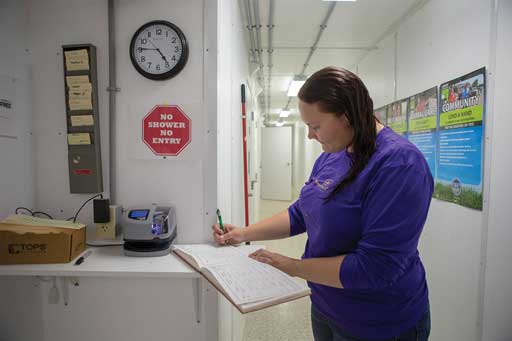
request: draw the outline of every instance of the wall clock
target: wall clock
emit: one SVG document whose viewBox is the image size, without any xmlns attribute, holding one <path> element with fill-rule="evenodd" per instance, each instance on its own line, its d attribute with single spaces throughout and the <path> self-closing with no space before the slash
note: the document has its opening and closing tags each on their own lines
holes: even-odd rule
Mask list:
<svg viewBox="0 0 512 341">
<path fill-rule="evenodd" d="M 184 67 L 188 58 L 188 47 L 186 38 L 182 31 L 175 25 L 167 21 L 161 20 L 155 20 L 147 23 L 140 27 L 134 34 L 131 40 L 130 49 L 130 56 L 132 63 L 137 71 L 145 77 L 154 80 L 164 80 L 169 79 L 177 75 Z"/>
</svg>

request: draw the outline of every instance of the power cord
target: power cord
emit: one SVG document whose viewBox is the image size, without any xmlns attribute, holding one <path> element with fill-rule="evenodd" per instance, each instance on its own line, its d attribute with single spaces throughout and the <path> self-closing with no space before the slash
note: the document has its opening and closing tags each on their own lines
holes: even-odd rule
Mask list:
<svg viewBox="0 0 512 341">
<path fill-rule="evenodd" d="M 31 215 L 36 216 L 38 214 L 46 216 L 50 219 L 52 219 L 54 218 L 50 215 L 44 212 L 40 211 L 36 211 Z"/>
<path fill-rule="evenodd" d="M 15 214 L 18 214 L 20 210 L 23 210 L 27 212 L 32 216 L 41 215 L 47 216 L 49 219 L 53 219 L 54 218 L 50 215 L 44 212 L 40 211 L 33 211 L 25 207 L 17 207 L 15 211 Z"/>
<path fill-rule="evenodd" d="M 98 194 L 94 196 L 85 201 L 82 205 L 78 210 L 74 216 L 73 219 L 73 223 L 77 222 L 76 221 L 76 219 L 79 213 L 86 204 L 90 201 L 98 197 L 103 198 L 103 196 L 102 194 Z M 70 219 L 69 217 L 68 221 Z"/>
<path fill-rule="evenodd" d="M 88 202 L 98 197 L 103 198 L 103 194 L 97 194 L 90 198 L 85 201 L 77 211 L 75 215 L 72 217 L 66 219 L 66 221 L 71 221 L 75 223 L 78 215 Z M 41 214 L 46 216 L 51 219 L 53 219 L 50 215 L 44 212 L 38 211 L 33 211 L 25 207 L 19 207 L 15 209 L 15 214 L 19 214 L 19 211 L 23 210 L 27 212 L 31 215 L 34 216 L 37 214 Z M 94 244 L 86 243 L 87 246 L 95 247 L 99 247 L 116 246 L 123 245 L 124 241 L 119 241 L 118 243 L 100 244 Z M 55 300 L 55 290 L 52 290 L 51 294 L 52 300 L 52 301 Z"/>
<path fill-rule="evenodd" d="M 28 212 L 30 216 L 43 215 L 53 220 L 54 219 L 50 214 L 40 211 L 33 211 L 25 207 L 17 207 L 15 210 L 15 214 L 17 214 L 22 210 Z M 103 194 L 100 193 L 86 200 L 78 210 L 74 216 L 67 219 L 65 220 L 74 222 L 75 224 L 78 215 L 85 205 L 90 201 L 98 197 L 103 198 Z"/>
<path fill-rule="evenodd" d="M 31 216 L 32 215 L 33 217 L 33 211 L 27 208 L 23 207 L 17 207 L 15 211 L 15 214 L 18 214 L 20 210 L 23 210 L 29 212 Z"/>
</svg>

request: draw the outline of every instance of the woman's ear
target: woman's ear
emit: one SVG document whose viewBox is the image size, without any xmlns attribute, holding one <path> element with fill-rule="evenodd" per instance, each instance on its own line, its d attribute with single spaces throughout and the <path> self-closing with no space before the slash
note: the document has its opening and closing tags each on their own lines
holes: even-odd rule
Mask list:
<svg viewBox="0 0 512 341">
<path fill-rule="evenodd" d="M 345 125 L 345 126 L 350 127 L 351 125 L 349 120 L 346 114 L 343 114 L 341 117 L 341 119 Z"/>
</svg>

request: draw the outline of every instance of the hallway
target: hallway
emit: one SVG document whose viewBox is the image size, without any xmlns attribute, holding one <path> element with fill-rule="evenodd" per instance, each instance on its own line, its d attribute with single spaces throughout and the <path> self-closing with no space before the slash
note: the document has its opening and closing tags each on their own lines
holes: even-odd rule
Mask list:
<svg viewBox="0 0 512 341">
<path fill-rule="evenodd" d="M 300 299 L 251 313 L 246 315 L 245 327 L 243 341 L 268 341 L 272 340 L 293 341 L 313 340 L 311 328 L 310 315 L 310 300 L 308 296 Z M 303 252 L 305 242 L 307 238 L 305 234 L 281 240 L 268 241 L 257 243 L 265 245 L 268 250 L 280 253 L 289 257 L 300 258 Z M 287 209 L 291 202 L 266 200 L 260 200 L 260 210 L 256 219 L 257 221 L 268 217 L 283 210 Z"/>
</svg>

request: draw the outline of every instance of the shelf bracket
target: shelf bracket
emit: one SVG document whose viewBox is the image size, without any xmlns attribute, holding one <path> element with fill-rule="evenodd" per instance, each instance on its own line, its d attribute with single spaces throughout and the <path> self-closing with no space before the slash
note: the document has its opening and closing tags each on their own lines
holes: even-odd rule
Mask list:
<svg viewBox="0 0 512 341">
<path fill-rule="evenodd" d="M 194 279 L 193 280 L 194 302 L 194 307 L 196 319 L 197 323 L 201 323 L 202 293 L 202 278 L 196 278 Z"/>
</svg>

